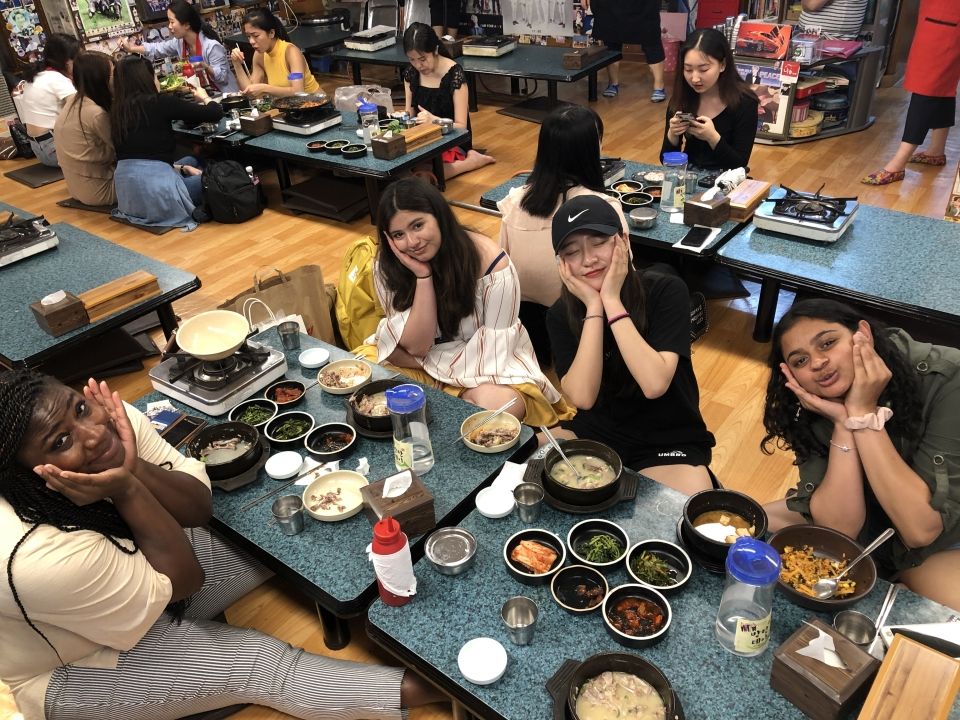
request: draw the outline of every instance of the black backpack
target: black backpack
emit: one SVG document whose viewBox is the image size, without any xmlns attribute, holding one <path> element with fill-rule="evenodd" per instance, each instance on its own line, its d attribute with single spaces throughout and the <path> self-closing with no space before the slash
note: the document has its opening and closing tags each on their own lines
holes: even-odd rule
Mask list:
<svg viewBox="0 0 960 720">
<path fill-rule="evenodd" d="M 202 179 L 203 195 L 207 211 L 213 220 L 222 223 L 242 223 L 262 214 L 262 207 L 259 191 L 241 164 L 231 160 L 209 162 L 203 172 Z"/>
</svg>

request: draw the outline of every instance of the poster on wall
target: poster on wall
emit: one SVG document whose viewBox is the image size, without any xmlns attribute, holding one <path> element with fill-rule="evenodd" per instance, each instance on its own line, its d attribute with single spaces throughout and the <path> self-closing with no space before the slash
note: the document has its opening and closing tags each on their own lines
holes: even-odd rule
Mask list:
<svg viewBox="0 0 960 720">
<path fill-rule="evenodd" d="M 952 190 L 945 213 L 944 219 L 953 222 L 960 223 L 960 163 L 959 161 L 954 179 Z"/>
<path fill-rule="evenodd" d="M 31 63 L 38 59 L 43 50 L 46 40 L 46 33 L 41 25 L 39 16 L 33 2 L 21 0 L 0 0 L 0 16 L 6 28 L 8 42 L 19 59 L 25 63 Z"/>
<path fill-rule="evenodd" d="M 473 35 L 479 36 L 486 35 L 491 36 L 504 34 L 504 29 L 501 5 L 501 0 L 462 0 L 461 5 L 459 32 L 460 36 Z"/>
<path fill-rule="evenodd" d="M 746 82 L 759 100 L 757 128 L 759 132 L 778 135 L 784 135 L 789 127 L 789 98 L 792 85 L 796 84 L 799 73 L 799 64 L 794 62 L 777 63 L 772 66 L 752 64 L 738 59 L 735 64 L 739 76 Z"/>
<path fill-rule="evenodd" d="M 503 23 L 507 33 L 514 34 L 522 33 L 549 36 L 572 36 L 573 5 L 572 0 L 502 0 Z"/>
<path fill-rule="evenodd" d="M 139 23 L 136 11 L 126 0 L 70 0 L 70 7 L 78 30 L 85 41 L 90 42 L 101 40 L 107 38 L 129 35 L 139 31 Z"/>
</svg>

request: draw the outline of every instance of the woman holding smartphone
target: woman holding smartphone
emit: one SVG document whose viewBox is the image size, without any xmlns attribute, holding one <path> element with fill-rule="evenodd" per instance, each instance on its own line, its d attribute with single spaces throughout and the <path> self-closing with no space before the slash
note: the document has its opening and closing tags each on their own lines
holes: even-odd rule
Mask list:
<svg viewBox="0 0 960 720">
<path fill-rule="evenodd" d="M 687 154 L 691 165 L 703 169 L 724 170 L 747 166 L 752 150 L 757 127 L 758 100 L 738 77 L 730 48 L 723 34 L 709 27 L 690 34 L 679 50 L 682 73 L 677 73 L 674 90 L 668 108 L 661 154 L 681 150 Z"/>
</svg>

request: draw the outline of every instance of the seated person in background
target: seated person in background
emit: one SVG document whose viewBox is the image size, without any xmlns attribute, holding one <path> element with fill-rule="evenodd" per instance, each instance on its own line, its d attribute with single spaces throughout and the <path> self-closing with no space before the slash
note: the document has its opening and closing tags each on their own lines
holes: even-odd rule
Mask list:
<svg viewBox="0 0 960 720">
<path fill-rule="evenodd" d="M 711 488 L 712 474 L 709 469 L 714 438 L 706 428 L 699 409 L 699 391 L 691 362 L 689 293 L 684 283 L 678 277 L 633 269 L 628 242 L 622 231 L 622 219 L 602 197 L 586 195 L 565 202 L 553 217 L 552 238 L 564 287 L 560 299 L 548 310 L 547 323 L 554 355 L 554 367 L 565 395 L 578 410 L 572 421 L 563 423 L 565 437 L 591 438 L 614 448 L 625 465 L 661 483 L 688 494 Z"/>
<path fill-rule="evenodd" d="M 382 195 L 378 212 L 379 249 L 375 269 L 375 282 L 379 300 L 386 313 L 375 334 L 358 350 L 374 361 L 391 365 L 421 384 L 432 386 L 486 409 L 496 409 L 512 399 L 519 399 L 508 411 L 530 425 L 553 425 L 573 414 L 538 366 L 527 332 L 518 319 L 519 287 L 515 269 L 506 254 L 489 238 L 463 228 L 438 190 L 419 178 L 408 178 L 390 184 Z"/>
<path fill-rule="evenodd" d="M 139 55 L 124 57 L 117 65 L 114 81 L 114 98 L 111 113 L 112 132 L 118 161 L 115 178 L 118 207 L 115 214 L 137 224 L 163 226 L 181 226 L 192 231 L 196 224 L 191 218 L 194 209 L 203 203 L 201 171 L 197 160 L 191 156 L 175 160 L 176 140 L 171 124 L 175 119 L 195 123 L 219 121 L 223 113 L 219 103 L 213 102 L 202 88 L 194 91 L 196 101 L 161 93 L 150 61 Z"/>
<path fill-rule="evenodd" d="M 211 516 L 211 487 L 202 462 L 184 457 L 160 437 L 143 414 L 126 404 L 103 383 L 89 382 L 80 394 L 51 378 L 26 370 L 0 372 L 0 562 L 5 569 L 0 598 L 0 634 L 4 639 L 0 676 L 11 688 L 20 710 L 27 719 L 146 717 L 178 718 L 239 703 L 262 704 L 296 717 L 401 718 L 401 706 L 441 699 L 417 678 L 401 669 L 344 662 L 305 652 L 263 633 L 210 620 L 272 575 L 270 571 L 202 526 Z"/>
<path fill-rule="evenodd" d="M 57 167 L 58 163 L 53 130 L 58 116 L 67 98 L 77 92 L 72 80 L 73 62 L 80 49 L 79 43 L 76 38 L 60 33 L 53 33 L 48 37 L 44 50 L 44 55 L 24 72 L 24 81 L 18 85 L 19 95 L 17 102 L 18 112 L 29 136 L 31 148 L 39 161 L 46 166 Z"/>
<path fill-rule="evenodd" d="M 520 318 L 530 333 L 541 365 L 549 365 L 551 361 L 545 325 L 545 311 L 559 299 L 562 285 L 555 260 L 551 237 L 552 219 L 561 204 L 574 197 L 589 194 L 601 196 L 615 209 L 626 234 L 626 224 L 620 204 L 616 199 L 603 194 L 604 186 L 600 157 L 603 129 L 602 120 L 591 108 L 575 105 L 566 105 L 550 113 L 541 124 L 537 153 L 532 171 L 525 186 L 513 189 L 497 204 L 501 214 L 500 246 L 507 252 L 516 268 L 521 290 Z"/>
<path fill-rule="evenodd" d="M 869 0 L 801 0 L 802 11 L 798 23 L 801 28 L 818 28 L 823 36 L 831 39 L 850 40 L 856 39 L 862 27 Z"/>
<path fill-rule="evenodd" d="M 724 35 L 715 29 L 708 28 L 697 30 L 690 34 L 681 46 L 679 54 L 682 71 L 676 74 L 674 88 L 667 110 L 667 119 L 661 154 L 681 150 L 687 154 L 690 165 L 708 170 L 725 170 L 748 166 L 757 128 L 758 100 L 738 76 L 730 48 Z M 692 120 L 682 117 L 683 112 L 693 115 Z"/>
<path fill-rule="evenodd" d="M 142 45 L 135 45 L 127 39 L 121 41 L 121 46 L 128 52 L 142 54 L 152 61 L 168 57 L 175 57 L 185 60 L 197 56 L 202 57 L 203 65 L 212 86 L 208 89 L 213 92 L 237 92 L 239 88 L 236 79 L 233 74 L 227 52 L 215 30 L 208 24 L 203 22 L 195 6 L 184 0 L 173 0 L 167 8 L 168 26 L 171 38 L 158 42 L 149 42 Z"/>
<path fill-rule="evenodd" d="M 424 23 L 414 23 L 404 32 L 403 49 L 411 65 L 403 70 L 405 97 L 405 111 L 421 123 L 431 123 L 437 118 L 453 119 L 455 127 L 470 130 L 468 90 L 464 73 L 460 65 L 450 58 L 447 51 L 432 28 Z M 444 152 L 443 156 L 445 177 L 450 178 L 495 162 L 495 158 L 472 149 L 469 137 L 461 146 Z"/>
<path fill-rule="evenodd" d="M 773 335 L 770 359 L 771 377 L 767 388 L 762 449 L 771 454 L 774 446 L 794 451 L 799 468 L 800 484 L 786 499 L 766 506 L 772 532 L 787 525 L 809 522 L 830 527 L 866 544 L 890 526 L 898 533 L 872 554 L 882 575 L 905 583 L 911 590 L 955 609 L 960 609 L 960 349 L 914 341 L 906 332 L 865 319 L 858 311 L 835 301 L 816 299 L 796 303 L 782 318 Z"/>
<path fill-rule="evenodd" d="M 291 43 L 281 21 L 268 10 L 259 8 L 247 12 L 243 18 L 243 31 L 254 51 L 252 70 L 249 75 L 245 67 L 243 51 L 239 48 L 234 48 L 230 55 L 240 88 L 245 94 L 259 97 L 265 95 L 280 97 L 289 97 L 301 92 L 312 93 L 324 92 L 313 75 L 301 50 Z"/>
<path fill-rule="evenodd" d="M 81 51 L 73 64 L 73 77 L 77 92 L 68 99 L 56 122 L 54 133 L 57 138 L 57 155 L 69 192 L 74 199 L 92 206 L 107 206 L 116 204 L 116 194 L 113 180 L 116 158 L 110 128 L 111 91 L 110 87 L 114 65 L 112 57 L 102 52 Z"/>
</svg>

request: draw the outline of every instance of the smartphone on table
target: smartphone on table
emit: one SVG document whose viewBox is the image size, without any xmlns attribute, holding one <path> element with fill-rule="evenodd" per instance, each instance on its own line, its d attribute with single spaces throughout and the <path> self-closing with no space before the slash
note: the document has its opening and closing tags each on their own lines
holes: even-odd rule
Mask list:
<svg viewBox="0 0 960 720">
<path fill-rule="evenodd" d="M 207 421 L 198 417 L 187 415 L 183 415 L 181 418 L 163 430 L 160 434 L 162 438 L 175 448 L 179 448 L 187 443 L 207 425 Z"/>
</svg>

